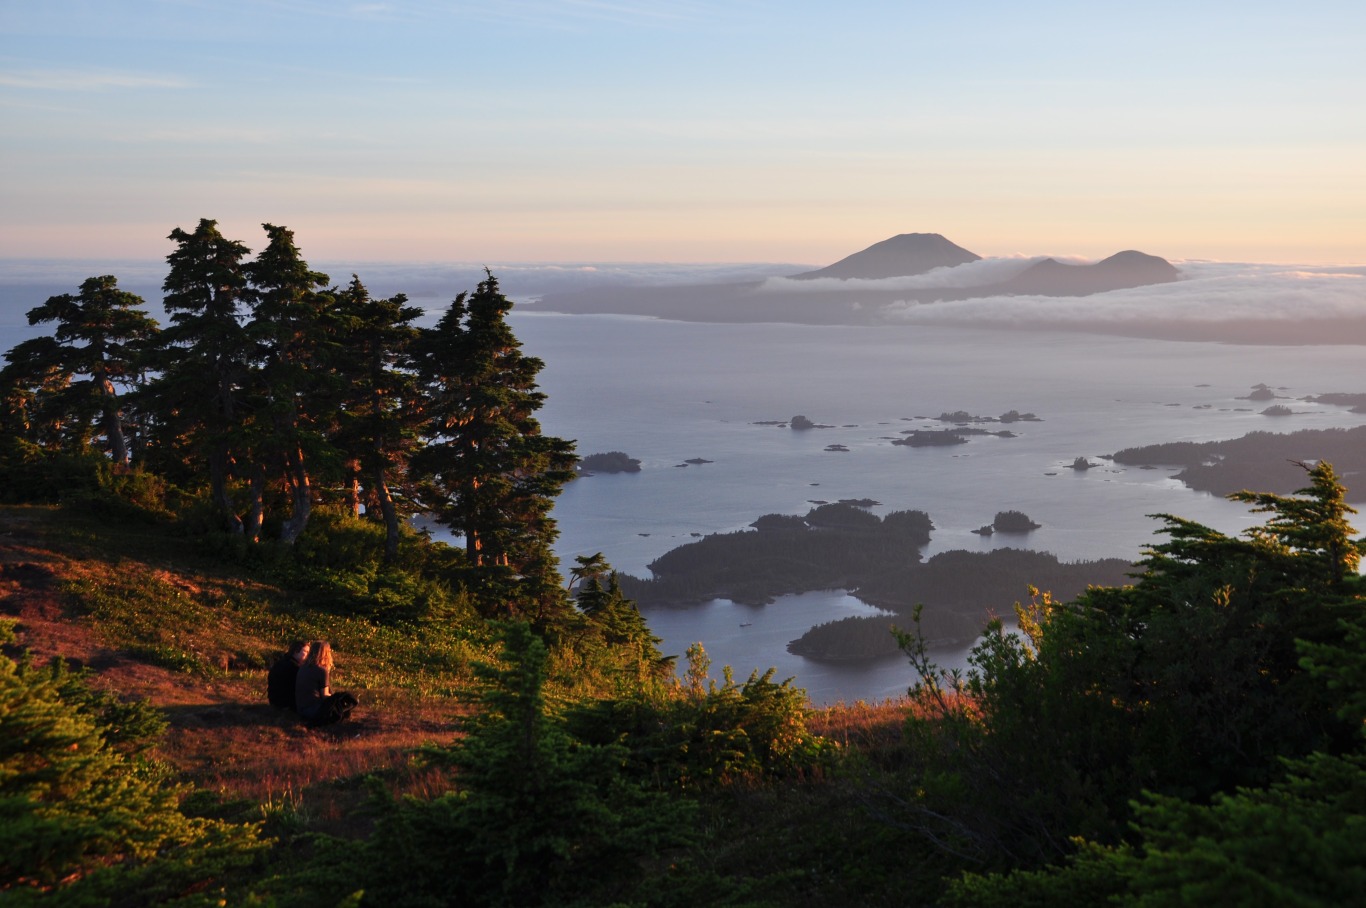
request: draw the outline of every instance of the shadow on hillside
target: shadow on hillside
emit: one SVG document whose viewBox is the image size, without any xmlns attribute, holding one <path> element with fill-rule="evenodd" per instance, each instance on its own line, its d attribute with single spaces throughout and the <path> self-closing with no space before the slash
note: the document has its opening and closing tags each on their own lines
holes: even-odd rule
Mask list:
<svg viewBox="0 0 1366 908">
<path fill-rule="evenodd" d="M 219 729 L 274 729 L 291 734 L 322 735 L 333 737 L 357 737 L 364 733 L 376 733 L 382 730 L 375 717 L 359 714 L 333 725 L 314 728 L 309 726 L 293 712 L 277 709 L 266 703 L 243 704 L 239 703 L 205 702 L 201 703 L 172 705 L 161 708 L 171 726 L 187 731 Z"/>
<path fill-rule="evenodd" d="M 240 703 L 205 702 L 164 706 L 162 710 L 171 725 L 186 728 L 200 727 L 209 728 L 272 726 L 282 728 L 305 728 L 304 724 L 294 712 L 277 709 L 266 703 Z"/>
</svg>

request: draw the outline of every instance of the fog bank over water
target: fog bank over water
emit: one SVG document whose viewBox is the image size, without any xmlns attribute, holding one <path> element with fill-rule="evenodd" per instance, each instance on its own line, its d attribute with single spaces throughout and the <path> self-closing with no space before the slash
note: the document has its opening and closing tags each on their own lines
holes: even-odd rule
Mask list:
<svg viewBox="0 0 1366 908">
<path fill-rule="evenodd" d="M 1087 264 L 1089 260 L 1073 256 L 1017 255 L 1015 256 L 983 258 L 976 261 L 951 267 L 939 267 L 920 274 L 883 278 L 853 278 L 843 279 L 827 277 L 798 279 L 785 276 L 767 278 L 756 290 L 761 293 L 824 293 L 844 291 L 873 291 L 918 290 L 938 288 L 968 288 L 989 286 L 1007 281 L 1019 275 L 1032 265 L 1050 258 L 1063 263 L 1076 265 Z"/>
<path fill-rule="evenodd" d="M 448 301 L 463 290 L 472 290 L 485 276 L 485 267 L 497 277 L 504 292 L 518 302 L 547 293 L 603 286 L 653 286 L 763 280 L 771 276 L 794 273 L 810 266 L 790 263 L 679 263 L 601 262 L 593 263 L 445 262 L 383 262 L 361 261 L 310 261 L 311 268 L 329 275 L 334 285 L 345 286 L 354 272 L 375 296 L 404 293 L 417 302 Z M 0 301 L 6 313 L 36 307 L 53 294 L 75 292 L 86 277 L 110 274 L 117 276 L 121 288 L 142 295 L 152 309 L 160 310 L 161 286 L 168 268 L 164 260 L 132 259 L 0 259 Z M 263 239 L 255 244 L 245 241 L 255 254 L 265 244 Z"/>
<path fill-rule="evenodd" d="M 1100 333 L 1145 331 L 1169 339 L 1181 339 L 1184 325 L 1192 339 L 1275 343 L 1288 342 L 1366 343 L 1366 265 L 1311 265 L 1176 261 L 1181 276 L 1175 282 L 1076 296 L 1003 295 L 932 301 L 931 290 L 961 291 L 1002 284 L 1047 258 L 1078 266 L 1087 260 L 1074 256 L 1019 255 L 989 258 L 915 275 L 878 279 L 790 278 L 807 266 L 783 263 L 488 263 L 508 297 L 532 309 L 543 295 L 600 290 L 622 295 L 632 287 L 688 289 L 702 299 L 724 287 L 724 293 L 759 296 L 830 297 L 833 309 L 844 299 L 856 301 L 857 320 L 899 324 L 942 324 L 1083 329 Z M 75 292 L 86 277 L 113 273 L 123 289 L 143 296 L 153 317 L 164 317 L 160 306 L 166 264 L 156 260 L 0 260 L 0 330 L 32 337 L 23 314 L 52 295 Z M 403 293 L 430 313 L 441 309 L 460 292 L 470 290 L 486 276 L 484 263 L 319 262 L 314 265 L 341 287 L 356 273 L 376 297 Z M 1274 328 L 1295 325 L 1297 337 L 1277 335 Z M 896 299 L 898 290 L 916 294 L 914 298 Z M 1239 325 L 1265 328 L 1264 332 L 1238 330 Z"/>
<path fill-rule="evenodd" d="M 1082 297 L 996 296 L 937 303 L 903 301 L 891 304 L 883 312 L 888 321 L 915 323 L 1022 325 L 1035 322 L 1083 324 L 1102 331 L 1109 325 L 1122 327 L 1162 321 L 1172 327 L 1169 336 L 1177 336 L 1182 323 L 1241 322 L 1333 322 L 1343 320 L 1366 320 L 1366 265 L 1320 266 L 1198 262 L 1175 262 L 1181 273 L 1180 280 L 1170 283 L 1105 292 Z M 955 272 L 993 262 L 1014 266 L 1014 260 L 985 260 L 945 271 Z M 949 284 L 942 281 L 937 286 L 973 286 L 977 284 Z"/>
</svg>

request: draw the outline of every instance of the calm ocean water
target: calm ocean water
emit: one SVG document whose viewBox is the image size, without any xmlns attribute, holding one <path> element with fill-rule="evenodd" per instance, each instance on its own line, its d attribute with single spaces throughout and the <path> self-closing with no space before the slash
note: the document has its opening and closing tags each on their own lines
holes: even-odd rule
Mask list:
<svg viewBox="0 0 1366 908">
<path fill-rule="evenodd" d="M 912 508 L 927 511 L 937 526 L 925 555 L 950 549 L 980 550 L 1021 541 L 971 534 L 1000 510 L 1019 509 L 1043 525 L 1023 544 L 1070 559 L 1136 556 L 1155 539 L 1152 512 L 1170 512 L 1234 533 L 1256 522 L 1244 507 L 1181 487 L 1168 472 L 1102 466 L 1083 473 L 1067 468 L 1073 459 L 1155 442 L 1233 438 L 1252 431 L 1356 426 L 1366 418 L 1339 408 L 1291 401 L 1295 415 L 1277 418 L 1258 415 L 1267 404 L 1238 399 L 1263 382 L 1288 399 L 1335 391 L 1366 392 L 1366 356 L 1360 346 L 1258 347 L 947 327 L 842 328 L 787 325 L 710 325 L 610 316 L 568 316 L 536 312 L 533 304 L 515 309 L 511 323 L 528 352 L 546 361 L 540 384 L 549 397 L 540 419 L 547 432 L 577 440 L 580 454 L 619 449 L 642 461 L 641 473 L 587 477 L 568 486 L 556 505 L 562 562 L 600 551 L 620 571 L 646 576 L 649 561 L 699 535 L 741 529 L 765 513 L 803 514 L 819 501 L 867 497 L 882 503 L 874 512 Z M 816 623 L 874 611 L 838 590 L 792 596 L 758 609 L 720 601 L 685 610 L 650 610 L 646 616 L 668 653 L 681 654 L 694 640 L 704 643 L 716 673 L 729 664 L 739 678 L 771 666 L 806 689 L 815 703 L 897 696 L 914 680 L 903 658 L 859 666 L 826 666 L 786 653 L 786 644 Z M 72 292 L 86 275 L 111 272 L 155 304 L 162 268 L 156 263 L 113 267 L 48 263 L 0 273 L 0 347 L 35 334 L 21 314 L 53 293 Z M 951 410 L 995 417 L 1011 409 L 1036 413 L 1042 421 L 1013 423 L 1016 438 L 974 437 L 964 446 L 913 449 L 889 444 L 902 430 L 941 425 L 926 419 Z M 412 288 L 410 266 L 392 266 L 370 284 L 379 295 Z M 835 427 L 802 432 L 759 423 L 798 415 Z M 946 652 L 942 662 L 961 666 L 963 652 Z M 433 272 L 432 284 L 449 285 L 450 274 Z M 1012 602 L 986 603 L 1009 616 Z M 454 294 L 433 290 L 428 306 Z"/>
<path fill-rule="evenodd" d="M 547 432 L 576 439 L 581 454 L 619 449 L 642 461 L 641 473 L 591 476 L 571 484 L 556 506 L 562 560 L 601 551 L 617 570 L 647 576 L 647 562 L 701 534 L 738 530 L 765 513 L 803 514 L 817 501 L 867 497 L 883 503 L 874 512 L 912 508 L 927 511 L 937 526 L 925 555 L 949 549 L 981 550 L 1021 541 L 970 533 L 1004 509 L 1022 510 L 1041 525 L 1023 544 L 1068 559 L 1137 558 L 1158 525 L 1146 515 L 1166 511 L 1235 533 L 1257 522 L 1245 507 L 1186 489 L 1165 470 L 1126 469 L 1108 464 L 1082 473 L 1068 468 L 1076 456 L 1095 458 L 1129 446 L 1167 441 L 1227 439 L 1253 431 L 1357 426 L 1366 418 L 1339 408 L 1292 401 L 1292 417 L 1261 416 L 1266 404 L 1241 400 L 1260 382 L 1289 399 L 1335 391 L 1366 392 L 1366 358 L 1361 347 L 1257 347 L 942 327 L 847 328 L 786 325 L 710 325 L 609 316 L 564 316 L 521 310 L 512 319 L 527 352 L 544 358 L 542 424 Z M 729 663 L 739 678 L 771 666 L 807 689 L 814 703 L 899 696 L 913 680 L 903 659 L 861 666 L 827 666 L 786 653 L 785 645 L 815 623 L 873 611 L 840 591 L 792 596 L 760 609 L 719 602 L 687 610 L 650 610 L 646 617 L 672 654 L 700 640 L 717 668 Z M 964 446 L 914 449 L 889 444 L 904 429 L 943 425 L 925 419 L 949 410 L 996 416 L 1013 409 L 1037 414 L 1042 421 L 1012 423 L 1016 438 L 974 437 Z M 798 414 L 834 428 L 799 431 L 756 424 Z M 945 665 L 962 665 L 963 652 L 941 653 Z M 1010 616 L 1012 602 L 987 604 Z M 696 457 L 711 463 L 679 466 Z"/>
</svg>

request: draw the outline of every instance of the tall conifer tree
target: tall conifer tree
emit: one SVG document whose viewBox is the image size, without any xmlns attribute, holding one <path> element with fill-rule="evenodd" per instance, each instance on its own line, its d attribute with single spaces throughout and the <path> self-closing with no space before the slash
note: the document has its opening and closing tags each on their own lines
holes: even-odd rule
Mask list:
<svg viewBox="0 0 1366 908">
<path fill-rule="evenodd" d="M 463 536 L 469 562 L 495 575 L 500 568 L 515 581 L 514 600 L 506 603 L 506 610 L 543 625 L 565 606 L 551 545 L 557 534 L 550 512 L 561 487 L 573 477 L 573 442 L 542 434 L 534 415 L 546 399 L 535 384 L 543 361 L 525 356 L 505 317 L 513 307 L 490 272 L 472 295 L 460 294 L 433 329 L 423 332 L 416 359 L 427 402 L 426 445 L 413 459 L 413 471 L 430 481 L 428 506 L 438 520 Z"/>
<path fill-rule="evenodd" d="M 26 390 L 25 397 L 40 410 L 29 415 L 40 423 L 65 425 L 65 446 L 79 450 L 88 448 L 97 436 L 103 436 L 104 446 L 116 464 L 125 464 L 129 458 L 117 385 L 127 386 L 136 378 L 139 347 L 157 334 L 157 324 L 140 308 L 145 305 L 141 297 L 118 289 L 114 275 L 86 278 L 77 294 L 56 295 L 26 314 L 30 325 L 56 322 L 55 334 L 22 342 L 7 353 L 6 383 Z"/>
<path fill-rule="evenodd" d="M 244 527 L 229 493 L 229 480 L 233 477 L 234 446 L 242 427 L 241 393 L 250 373 L 251 343 L 244 324 L 243 297 L 247 285 L 242 262 L 249 248 L 220 234 L 215 220 L 201 219 L 193 234 L 177 227 L 168 237 L 178 245 L 167 258 L 170 269 L 163 285 L 165 306 L 171 323 L 162 333 L 155 362 L 161 373 L 149 390 L 152 404 L 160 421 L 158 438 L 166 456 L 183 453 L 207 461 L 212 502 L 228 529 L 241 533 Z"/>
<path fill-rule="evenodd" d="M 421 414 L 416 377 L 408 367 L 411 346 L 419 333 L 413 323 L 421 314 L 420 308 L 407 305 L 407 298 L 401 294 L 385 299 L 373 299 L 358 277 L 354 276 L 348 288 L 337 294 L 336 322 L 339 342 L 348 355 L 338 360 L 338 373 L 344 389 L 338 415 L 336 442 L 353 465 L 352 487 L 364 483 L 368 500 L 378 511 L 386 526 L 385 560 L 391 562 L 397 557 L 401 512 L 410 511 L 396 500 L 394 487 L 405 470 L 409 458 L 420 443 L 418 431 Z M 353 508 L 359 508 L 358 497 L 353 492 Z"/>
<path fill-rule="evenodd" d="M 269 238 L 268 246 L 243 269 L 249 285 L 252 314 L 248 329 L 260 367 L 252 389 L 253 507 L 248 527 L 249 535 L 259 534 L 262 484 L 274 476 L 281 476 L 290 502 L 290 515 L 281 523 L 280 540 L 291 545 L 305 529 L 311 512 L 312 498 L 307 449 L 317 447 L 322 441 L 321 427 L 327 424 L 327 414 L 311 411 L 310 402 L 322 402 L 327 375 L 328 341 L 322 324 L 333 299 L 319 290 L 328 283 L 328 275 L 311 271 L 294 242 L 293 231 L 271 224 L 262 224 Z"/>
</svg>

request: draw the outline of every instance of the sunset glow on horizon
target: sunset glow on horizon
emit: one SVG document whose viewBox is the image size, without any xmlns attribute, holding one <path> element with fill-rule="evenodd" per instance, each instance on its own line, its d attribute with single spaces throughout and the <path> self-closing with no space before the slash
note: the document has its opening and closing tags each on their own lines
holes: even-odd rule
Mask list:
<svg viewBox="0 0 1366 908">
<path fill-rule="evenodd" d="M 0 148 L 0 257 L 161 258 L 170 249 L 166 234 L 206 216 L 251 246 L 263 221 L 290 226 L 310 260 L 829 263 L 888 236 L 936 232 L 984 256 L 1050 254 L 1100 258 L 1130 248 L 1176 260 L 1366 263 L 1366 118 L 1355 116 L 1366 79 L 1366 8 L 1349 2 L 1151 4 L 1114 12 L 1068 1 L 1039 9 L 990 1 L 954 9 L 857 1 L 835 9 L 811 3 L 524 2 L 241 0 L 0 3 L 0 88 L 5 141 Z"/>
</svg>

